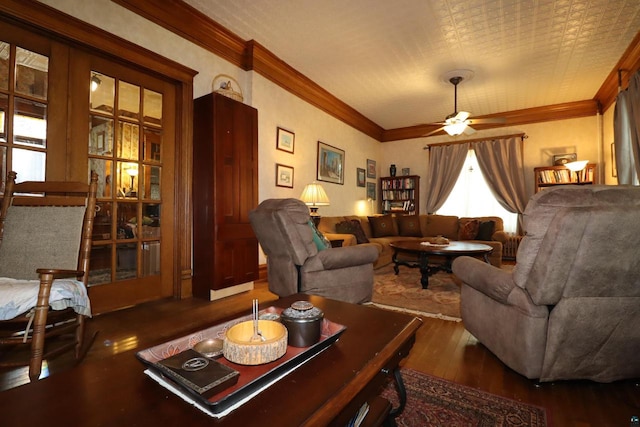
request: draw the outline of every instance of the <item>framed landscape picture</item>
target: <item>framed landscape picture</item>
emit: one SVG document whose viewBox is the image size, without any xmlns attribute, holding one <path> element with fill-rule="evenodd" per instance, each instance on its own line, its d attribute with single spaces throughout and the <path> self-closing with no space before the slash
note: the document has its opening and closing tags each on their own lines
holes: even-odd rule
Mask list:
<svg viewBox="0 0 640 427">
<path fill-rule="evenodd" d="M 293 167 L 280 164 L 276 164 L 276 186 L 281 187 L 293 188 L 293 179 L 294 169 Z"/>
<path fill-rule="evenodd" d="M 367 198 L 372 200 L 376 200 L 376 185 L 375 183 L 367 182 Z"/>
<path fill-rule="evenodd" d="M 318 141 L 317 164 L 317 180 L 339 184 L 344 184 L 344 170 L 345 152 L 342 150 L 319 141 Z"/>
<path fill-rule="evenodd" d="M 294 153 L 294 149 L 295 135 L 294 133 L 279 127 L 277 129 L 277 144 L 276 148 L 279 150 L 285 151 L 290 153 Z"/>
<path fill-rule="evenodd" d="M 359 168 L 357 168 L 357 186 L 360 187 L 365 187 L 366 177 L 366 173 L 365 169 Z"/>
<path fill-rule="evenodd" d="M 376 161 L 374 160 L 367 159 L 367 178 L 376 178 Z"/>
</svg>

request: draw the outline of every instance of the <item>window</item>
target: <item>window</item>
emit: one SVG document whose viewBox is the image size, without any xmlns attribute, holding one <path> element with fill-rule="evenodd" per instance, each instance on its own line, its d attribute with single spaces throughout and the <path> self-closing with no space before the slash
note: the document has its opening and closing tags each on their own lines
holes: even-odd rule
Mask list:
<svg viewBox="0 0 640 427">
<path fill-rule="evenodd" d="M 2 181 L 0 190 L 4 192 L 4 183 L 7 171 L 12 170 L 17 172 L 17 181 L 36 180 L 45 180 L 45 172 L 47 148 L 48 73 L 49 69 L 49 57 L 40 54 L 4 41 L 0 40 L 0 173 Z"/>
<path fill-rule="evenodd" d="M 517 214 L 509 212 L 500 205 L 493 195 L 479 167 L 474 150 L 470 149 L 465 162 L 455 186 L 445 203 L 437 212 L 437 214 L 444 215 L 452 215 L 463 217 L 496 216 L 503 219 L 504 227 L 505 232 L 516 234 L 517 224 Z"/>
</svg>

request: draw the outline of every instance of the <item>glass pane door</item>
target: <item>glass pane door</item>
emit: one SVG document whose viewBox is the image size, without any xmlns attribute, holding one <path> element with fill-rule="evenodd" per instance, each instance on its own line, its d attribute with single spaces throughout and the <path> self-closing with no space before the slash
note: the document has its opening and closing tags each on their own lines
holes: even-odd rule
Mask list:
<svg viewBox="0 0 640 427">
<path fill-rule="evenodd" d="M 88 143 L 89 157 L 89 169 L 97 172 L 100 178 L 98 191 L 99 199 L 94 232 L 94 249 L 96 257 L 92 257 L 90 281 L 91 286 L 160 274 L 161 232 L 161 212 L 162 134 L 162 94 L 103 73 L 92 71 L 90 77 L 90 127 Z"/>
</svg>

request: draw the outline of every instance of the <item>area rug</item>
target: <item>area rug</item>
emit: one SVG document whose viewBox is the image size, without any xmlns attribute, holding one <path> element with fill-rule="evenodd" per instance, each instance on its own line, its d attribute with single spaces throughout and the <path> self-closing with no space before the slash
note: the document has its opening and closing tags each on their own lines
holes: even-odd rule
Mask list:
<svg viewBox="0 0 640 427">
<path fill-rule="evenodd" d="M 398 426 L 403 427 L 472 427 L 505 427 L 509 426 L 528 427 L 545 427 L 549 425 L 545 408 L 494 395 L 477 389 L 461 385 L 439 378 L 424 374 L 414 370 L 403 368 L 401 371 L 407 393 L 407 403 L 402 413 L 396 420 Z M 391 401 L 394 407 L 398 407 L 398 398 L 393 381 L 389 383 L 383 391 L 382 396 Z"/>
<path fill-rule="evenodd" d="M 429 284 L 428 289 L 422 289 L 420 281 L 421 275 L 419 269 L 400 266 L 399 275 L 394 274 L 393 263 L 374 271 L 374 286 L 372 304 L 383 308 L 412 313 L 420 316 L 433 317 L 447 320 L 460 321 L 460 282 L 454 275 L 443 272 L 439 272 L 429 277 Z"/>
</svg>

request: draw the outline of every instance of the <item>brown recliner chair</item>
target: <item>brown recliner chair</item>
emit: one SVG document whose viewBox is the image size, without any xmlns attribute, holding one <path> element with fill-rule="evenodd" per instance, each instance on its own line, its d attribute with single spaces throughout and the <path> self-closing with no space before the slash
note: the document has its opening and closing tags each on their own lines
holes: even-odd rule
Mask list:
<svg viewBox="0 0 640 427">
<path fill-rule="evenodd" d="M 254 210 L 249 213 L 249 218 L 259 242 L 267 257 L 269 290 L 282 297 L 297 293 L 311 294 L 353 303 L 361 303 L 370 301 L 373 287 L 373 262 L 379 257 L 376 247 L 365 245 L 319 250 L 313 240 L 313 231 L 309 224 L 310 217 L 308 207 L 299 199 L 269 199 L 264 201 Z"/>
<path fill-rule="evenodd" d="M 516 265 L 513 272 L 502 270 L 468 257 L 461 257 L 453 262 L 453 272 L 463 281 L 461 292 L 461 312 L 466 329 L 508 366 L 526 377 L 544 382 L 565 379 L 589 379 L 601 382 L 640 377 L 640 188 L 625 186 L 567 186 L 546 189 L 536 194 L 527 205 L 524 215 L 525 235 L 519 247 Z"/>
</svg>

